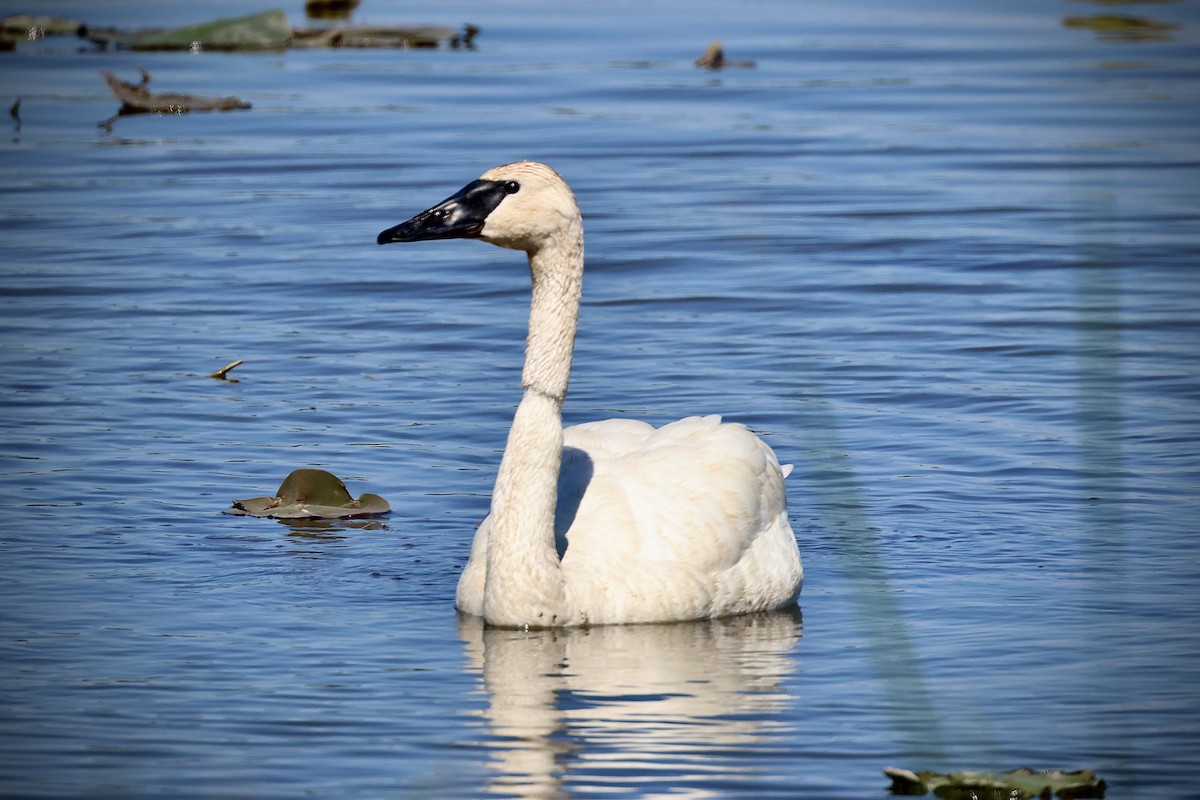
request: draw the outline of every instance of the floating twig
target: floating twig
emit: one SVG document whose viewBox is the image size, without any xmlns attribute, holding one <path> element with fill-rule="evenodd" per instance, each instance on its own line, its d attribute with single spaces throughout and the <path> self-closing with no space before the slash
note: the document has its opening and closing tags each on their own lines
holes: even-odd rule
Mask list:
<svg viewBox="0 0 1200 800">
<path fill-rule="evenodd" d="M 106 70 L 99 70 L 110 89 L 128 113 L 186 113 L 191 111 L 232 110 L 251 108 L 250 104 L 236 97 L 210 97 L 173 93 L 151 93 L 146 87 L 151 79 L 150 74 L 143 67 L 138 67 L 142 77 L 141 83 L 135 85 L 125 82 Z"/>
<path fill-rule="evenodd" d="M 152 78 L 147 70 L 138 66 L 142 79 L 138 85 L 126 82 L 106 70 L 99 71 L 116 98 L 122 105 L 117 114 L 100 123 L 100 127 L 110 130 L 113 122 L 121 116 L 145 113 L 162 113 L 181 114 L 196 111 L 222 111 L 248 109 L 251 105 L 236 97 L 210 97 L 173 93 L 152 93 L 146 88 Z"/>
<path fill-rule="evenodd" d="M 208 377 L 220 380 L 228 380 L 227 376 L 230 371 L 243 364 L 244 360 L 239 359 L 230 363 L 218 370 L 210 374 Z"/>
<path fill-rule="evenodd" d="M 237 52 L 284 51 L 293 47 L 372 47 L 409 49 L 442 47 L 474 49 L 474 40 L 479 31 L 477 25 L 465 24 L 460 30 L 451 27 L 428 25 L 402 26 L 342 26 L 292 29 L 286 13 L 279 9 L 238 17 L 218 19 L 177 28 L 126 29 L 87 25 L 81 22 L 46 16 L 18 15 L 0 19 L 0 50 L 14 50 L 19 39 L 74 35 L 87 39 L 102 49 L 129 49 L 143 51 Z M 311 0 L 306 4 L 310 18 L 348 18 L 359 0 Z"/>
<path fill-rule="evenodd" d="M 305 5 L 306 17 L 310 19 L 337 20 L 348 19 L 359 4 L 359 0 L 306 0 Z"/>
</svg>

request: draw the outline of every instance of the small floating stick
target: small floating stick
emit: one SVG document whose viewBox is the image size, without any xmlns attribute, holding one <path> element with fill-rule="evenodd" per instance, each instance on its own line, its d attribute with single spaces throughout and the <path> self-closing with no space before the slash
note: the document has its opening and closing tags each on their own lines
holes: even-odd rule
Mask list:
<svg viewBox="0 0 1200 800">
<path fill-rule="evenodd" d="M 230 363 L 218 370 L 210 374 L 208 377 L 220 380 L 227 380 L 227 376 L 230 371 L 244 363 L 244 360 L 239 359 Z"/>
</svg>

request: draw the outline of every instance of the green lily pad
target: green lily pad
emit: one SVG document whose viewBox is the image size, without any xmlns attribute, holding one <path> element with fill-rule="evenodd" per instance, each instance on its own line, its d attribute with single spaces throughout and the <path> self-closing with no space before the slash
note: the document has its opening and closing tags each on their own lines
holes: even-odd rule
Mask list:
<svg viewBox="0 0 1200 800">
<path fill-rule="evenodd" d="M 232 515 L 270 517 L 277 519 L 339 519 L 380 516 L 390 512 L 390 506 L 383 497 L 365 492 L 355 501 L 340 478 L 324 470 L 302 468 L 293 471 L 285 479 L 274 496 L 266 496 L 234 501 L 232 507 L 225 512 Z"/>
<path fill-rule="evenodd" d="M 288 47 L 292 38 L 291 27 L 284 10 L 272 10 L 240 17 L 221 19 L 204 23 L 166 30 L 150 31 L 135 37 L 131 45 L 134 50 L 187 50 L 199 47 L 208 50 L 281 50 Z"/>
<path fill-rule="evenodd" d="M 944 800 L 1028 800 L 1035 798 L 1050 800 L 1055 796 L 1064 800 L 1080 798 L 1103 798 L 1106 787 L 1105 781 L 1096 777 L 1092 770 L 1066 771 L 1037 771 L 1024 767 L 1007 772 L 984 772 L 966 771 L 950 773 L 939 773 L 927 771 L 916 772 L 888 766 L 883 772 L 892 780 L 891 792 L 898 795 L 917 796 L 932 792 L 935 796 Z"/>
</svg>

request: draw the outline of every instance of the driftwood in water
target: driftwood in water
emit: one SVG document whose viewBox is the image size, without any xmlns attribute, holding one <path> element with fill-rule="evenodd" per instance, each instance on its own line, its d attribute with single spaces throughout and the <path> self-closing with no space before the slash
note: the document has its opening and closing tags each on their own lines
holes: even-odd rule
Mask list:
<svg viewBox="0 0 1200 800">
<path fill-rule="evenodd" d="M 210 97 L 173 93 L 151 93 L 146 87 L 151 80 L 150 75 L 144 68 L 139 67 L 142 77 L 141 83 L 136 85 L 125 82 L 107 70 L 99 70 L 116 98 L 122 105 L 117 115 L 98 124 L 108 130 L 117 117 L 140 113 L 181 114 L 196 111 L 225 111 L 251 108 L 250 104 L 235 97 Z"/>
<path fill-rule="evenodd" d="M 184 113 L 192 111 L 223 111 L 251 108 L 250 104 L 243 101 L 236 97 L 210 97 L 173 93 L 151 93 L 146 87 L 150 80 L 150 75 L 146 70 L 139 68 L 143 77 L 142 83 L 136 85 L 125 82 L 106 70 L 99 70 L 114 95 L 122 104 L 122 108 L 128 112 L 171 113 Z"/>
<path fill-rule="evenodd" d="M 429 49 L 438 48 L 444 41 L 451 48 L 465 47 L 469 49 L 474 48 L 473 40 L 480 30 L 477 26 L 466 24 L 461 32 L 453 28 L 441 26 L 350 26 L 327 28 L 293 29 L 292 46 L 296 48 L 374 48 Z"/>
</svg>

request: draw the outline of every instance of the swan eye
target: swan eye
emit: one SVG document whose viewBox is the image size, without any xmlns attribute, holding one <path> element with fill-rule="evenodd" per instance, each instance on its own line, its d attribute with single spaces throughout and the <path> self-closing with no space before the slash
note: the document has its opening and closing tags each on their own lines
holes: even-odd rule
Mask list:
<svg viewBox="0 0 1200 800">
<path fill-rule="evenodd" d="M 507 194 L 515 194 L 521 189 L 520 184 L 516 181 L 510 180 L 503 183 L 503 191 Z"/>
</svg>

